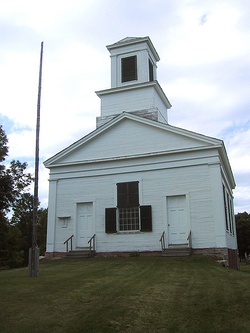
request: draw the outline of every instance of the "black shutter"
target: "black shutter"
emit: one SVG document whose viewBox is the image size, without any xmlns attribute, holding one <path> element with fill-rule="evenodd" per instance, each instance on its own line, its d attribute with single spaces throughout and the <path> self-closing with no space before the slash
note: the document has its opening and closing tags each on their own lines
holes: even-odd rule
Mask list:
<svg viewBox="0 0 250 333">
<path fill-rule="evenodd" d="M 124 58 L 121 59 L 122 75 L 122 82 L 126 82 L 134 80 L 137 80 L 137 58 L 136 56 L 133 56 Z"/>
<path fill-rule="evenodd" d="M 138 207 L 139 205 L 139 201 L 138 182 L 129 182 L 128 185 L 128 207 Z"/>
<path fill-rule="evenodd" d="M 105 232 L 108 233 L 115 233 L 117 232 L 116 227 L 116 208 L 106 208 L 105 211 Z"/>
<path fill-rule="evenodd" d="M 117 207 L 119 208 L 123 208 L 138 207 L 139 205 L 139 199 L 138 182 L 136 181 L 137 182 L 118 183 L 117 186 Z"/>
<path fill-rule="evenodd" d="M 117 186 L 117 207 L 121 208 L 125 208 L 128 207 L 127 196 L 128 198 L 128 192 L 127 183 L 118 183 Z"/>
<path fill-rule="evenodd" d="M 141 231 L 148 232 L 152 231 L 152 212 L 151 205 L 147 205 L 149 206 L 140 206 L 141 225 Z"/>
</svg>

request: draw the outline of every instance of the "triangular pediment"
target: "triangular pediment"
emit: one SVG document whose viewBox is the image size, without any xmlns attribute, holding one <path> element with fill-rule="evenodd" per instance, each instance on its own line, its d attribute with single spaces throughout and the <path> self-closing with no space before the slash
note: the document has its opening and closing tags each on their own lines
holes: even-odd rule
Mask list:
<svg viewBox="0 0 250 333">
<path fill-rule="evenodd" d="M 123 44 L 127 44 L 139 42 L 144 41 L 150 38 L 147 36 L 145 37 L 126 37 L 111 45 L 107 46 L 108 47 L 119 45 L 119 46 Z"/>
<path fill-rule="evenodd" d="M 179 152 L 216 146 L 221 146 L 221 140 L 212 138 L 165 124 L 160 123 L 129 114 L 124 113 L 115 119 L 76 142 L 45 162 L 45 166 L 61 165 L 91 161 L 112 159 L 126 157 L 160 153 L 167 152 Z"/>
<path fill-rule="evenodd" d="M 50 167 L 68 164 L 83 163 L 94 161 L 107 160 L 119 158 L 143 156 L 167 152 L 174 153 L 212 147 L 218 147 L 222 145 L 222 141 L 217 139 L 212 138 L 165 124 L 150 120 L 126 113 L 124 113 L 76 142 L 49 159 L 44 163 L 46 167 Z"/>
<path fill-rule="evenodd" d="M 107 49 L 110 51 L 113 49 L 124 47 L 129 46 L 127 45 L 132 45 L 140 43 L 147 43 L 147 44 L 154 55 L 154 56 L 157 62 L 158 60 L 159 62 L 160 58 L 156 50 L 153 45 L 151 40 L 148 35 L 144 37 L 126 37 L 113 44 L 107 45 Z"/>
</svg>

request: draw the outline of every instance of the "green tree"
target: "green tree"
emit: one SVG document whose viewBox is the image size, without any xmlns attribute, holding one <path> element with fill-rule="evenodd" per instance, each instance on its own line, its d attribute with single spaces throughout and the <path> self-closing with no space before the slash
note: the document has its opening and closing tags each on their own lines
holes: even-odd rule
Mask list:
<svg viewBox="0 0 250 333">
<path fill-rule="evenodd" d="M 31 246 L 33 215 L 33 197 L 28 191 L 32 181 L 31 173 L 27 173 L 27 163 L 23 163 L 13 160 L 7 168 L 4 163 L 4 162 L 8 153 L 8 139 L 1 125 L 0 127 L 0 267 L 18 267 L 25 264 L 26 265 L 28 261 L 28 251 Z M 44 230 L 46 223 L 44 220 L 46 213 L 43 209 L 40 213 L 38 209 L 38 215 L 42 216 L 40 229 L 47 234 Z M 45 235 L 41 235 L 39 240 L 45 250 Z M 10 222 L 8 216 L 9 211 L 13 214 Z"/>
<path fill-rule="evenodd" d="M 244 258 L 245 254 L 245 253 L 250 254 L 250 215 L 246 212 L 242 212 L 244 213 L 239 213 L 235 216 L 237 233 L 237 237 L 239 253 L 240 258 Z"/>
<path fill-rule="evenodd" d="M 12 227 L 16 229 L 19 236 L 16 240 L 16 244 L 20 245 L 19 246 L 19 250 L 23 253 L 23 265 L 27 265 L 29 257 L 29 249 L 32 243 L 32 235 L 33 213 L 33 196 L 29 193 L 22 193 L 18 199 L 13 207 L 13 214 L 11 219 L 11 223 Z"/>
<path fill-rule="evenodd" d="M 5 161 L 6 157 L 8 154 L 8 140 L 6 135 L 1 125 L 0 126 L 0 208 L 1 216 L 0 214 L 1 221 L 5 223 L 7 221 L 6 218 L 6 214 L 8 211 L 12 197 L 11 193 L 12 187 L 12 180 L 10 176 L 6 171 L 5 165 L 2 163 Z"/>
<path fill-rule="evenodd" d="M 29 250 L 32 244 L 33 218 L 33 196 L 29 193 L 23 193 L 16 203 L 13 209 L 13 214 L 11 219 L 11 223 L 12 227 L 16 229 L 19 236 L 15 243 L 19 245 L 19 251 L 21 251 L 23 255 L 23 264 L 24 266 L 28 264 L 29 256 Z M 40 250 L 40 254 L 44 255 L 46 247 L 46 239 L 47 217 L 47 209 L 40 208 L 38 209 L 37 230 L 37 243 Z"/>
<path fill-rule="evenodd" d="M 46 208 L 47 209 L 40 208 L 38 211 L 38 216 L 37 235 L 37 241 L 40 252 L 41 255 L 45 255 L 46 249 L 46 243 L 47 225 L 47 217 L 48 209 Z"/>
</svg>

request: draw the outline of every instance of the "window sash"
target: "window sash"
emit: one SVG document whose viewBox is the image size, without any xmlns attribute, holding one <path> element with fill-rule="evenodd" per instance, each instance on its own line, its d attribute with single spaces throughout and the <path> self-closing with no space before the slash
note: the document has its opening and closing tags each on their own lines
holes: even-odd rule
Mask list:
<svg viewBox="0 0 250 333">
<path fill-rule="evenodd" d="M 140 222 L 139 211 L 139 207 L 131 207 L 129 208 L 119 208 L 118 212 L 119 216 L 119 230 L 122 231 L 139 231 L 140 229 Z"/>
</svg>

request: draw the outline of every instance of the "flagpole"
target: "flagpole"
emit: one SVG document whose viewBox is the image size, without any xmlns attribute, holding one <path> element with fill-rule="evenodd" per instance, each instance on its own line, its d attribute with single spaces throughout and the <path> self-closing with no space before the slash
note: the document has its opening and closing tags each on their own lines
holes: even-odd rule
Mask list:
<svg viewBox="0 0 250 333">
<path fill-rule="evenodd" d="M 33 217 L 32 240 L 32 248 L 30 249 L 29 264 L 29 271 L 30 277 L 38 277 L 39 254 L 39 250 L 37 246 L 37 230 L 38 208 L 39 202 L 38 193 L 38 189 L 39 167 L 39 146 L 40 124 L 40 109 L 41 95 L 42 75 L 42 71 L 43 49 L 43 42 L 41 42 L 40 62 L 39 77 L 38 91 L 37 110 L 36 134 L 35 157 L 35 172 L 34 187 L 33 210 Z"/>
</svg>

